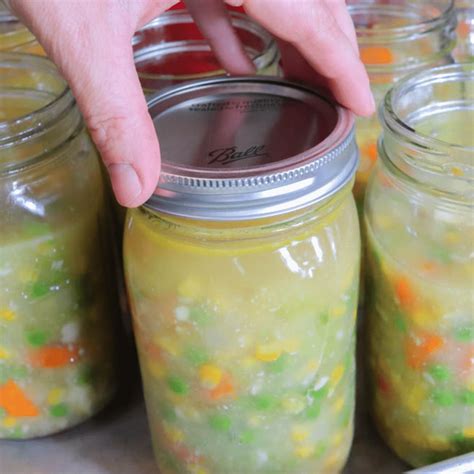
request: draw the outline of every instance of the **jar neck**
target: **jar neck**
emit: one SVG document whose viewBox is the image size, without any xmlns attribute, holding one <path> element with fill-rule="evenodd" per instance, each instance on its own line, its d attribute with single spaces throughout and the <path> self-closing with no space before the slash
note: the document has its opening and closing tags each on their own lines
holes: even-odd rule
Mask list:
<svg viewBox="0 0 474 474">
<path fill-rule="evenodd" d="M 390 83 L 411 72 L 424 67 L 444 64 L 450 61 L 450 54 L 455 44 L 455 36 L 456 18 L 453 0 L 434 0 L 429 2 L 416 0 L 349 0 L 348 5 L 350 13 L 355 25 L 362 60 L 365 64 L 372 82 L 379 83 Z"/>
<path fill-rule="evenodd" d="M 135 34 L 132 43 L 135 56 L 135 64 L 141 81 L 144 88 L 156 89 L 156 83 L 166 85 L 218 75 L 225 74 L 217 60 L 213 55 L 210 45 L 194 23 L 191 15 L 185 10 L 175 10 L 161 15 Z M 243 14 L 231 11 L 230 16 L 232 25 L 244 48 L 253 61 L 258 71 L 264 70 L 277 62 L 279 55 L 276 43 L 270 34 Z"/>
<path fill-rule="evenodd" d="M 300 229 L 304 233 L 303 229 L 337 211 L 347 199 L 352 199 L 352 194 L 353 179 L 337 193 L 321 202 L 309 206 L 299 210 L 275 216 L 244 221 L 214 221 L 185 218 L 163 213 L 144 206 L 132 212 L 139 212 L 151 220 L 155 221 L 160 229 L 165 232 L 170 232 L 184 238 L 209 242 L 227 242 L 231 240 L 249 240 L 266 238 L 272 236 L 285 234 Z"/>
<path fill-rule="evenodd" d="M 20 22 L 16 17 L 6 10 L 3 10 L 0 1 L 0 51 L 13 51 L 18 49 L 22 49 L 26 45 L 32 44 L 36 42 L 36 40 L 32 33 L 23 25 Z"/>
<path fill-rule="evenodd" d="M 52 62 L 45 58 L 16 53 L 5 53 L 0 53 L 0 98 L 2 105 L 0 120 L 0 174 L 14 172 L 46 160 L 52 156 L 82 129 L 83 123 L 72 94 L 67 85 Z"/>
<path fill-rule="evenodd" d="M 383 127 L 383 133 L 379 144 L 381 159 L 398 177 L 443 199 L 453 202 L 472 206 L 474 197 L 474 140 L 472 129 L 474 118 L 474 64 L 444 66 L 414 74 L 398 82 L 387 95 L 380 109 L 380 116 Z"/>
</svg>

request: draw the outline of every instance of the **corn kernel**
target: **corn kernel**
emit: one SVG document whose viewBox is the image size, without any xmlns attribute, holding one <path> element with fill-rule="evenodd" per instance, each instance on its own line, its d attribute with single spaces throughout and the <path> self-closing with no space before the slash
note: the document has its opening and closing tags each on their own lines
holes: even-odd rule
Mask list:
<svg viewBox="0 0 474 474">
<path fill-rule="evenodd" d="M 148 364 L 148 369 L 153 377 L 159 379 L 163 378 L 166 373 L 164 366 L 160 363 L 156 361 L 149 361 Z"/>
<path fill-rule="evenodd" d="M 0 346 L 0 359 L 6 359 L 10 358 L 10 353 L 4 348 Z"/>
<path fill-rule="evenodd" d="M 340 303 L 330 309 L 330 316 L 333 317 L 340 317 L 345 315 L 347 310 L 346 307 L 346 305 L 342 303 Z"/>
<path fill-rule="evenodd" d="M 330 380 L 333 387 L 335 387 L 340 381 L 344 374 L 345 370 L 344 366 L 341 364 L 337 366 L 336 366 L 332 372 L 330 376 Z"/>
<path fill-rule="evenodd" d="M 179 285 L 178 290 L 179 295 L 187 298 L 196 299 L 201 295 L 202 291 L 201 287 L 197 280 L 192 278 L 188 278 Z"/>
<path fill-rule="evenodd" d="M 334 413 L 339 413 L 342 409 L 344 407 L 345 401 L 344 397 L 339 397 L 333 404 L 331 408 Z"/>
<path fill-rule="evenodd" d="M 292 429 L 291 435 L 292 439 L 295 443 L 299 443 L 304 441 L 309 437 L 310 433 L 309 429 L 305 426 L 301 425 L 294 425 Z"/>
<path fill-rule="evenodd" d="M 295 396 L 293 397 L 289 397 L 284 399 L 282 402 L 283 407 L 286 412 L 292 414 L 297 414 L 301 412 L 302 412 L 305 407 L 305 398 L 303 397 L 299 397 Z"/>
<path fill-rule="evenodd" d="M 177 428 L 173 426 L 167 425 L 165 425 L 164 428 L 165 433 L 167 437 L 172 443 L 177 444 L 181 443 L 184 439 L 184 435 L 182 431 Z"/>
<path fill-rule="evenodd" d="M 208 389 L 212 389 L 216 387 L 221 382 L 223 374 L 222 370 L 216 366 L 208 364 L 204 364 L 206 365 L 201 366 L 199 373 L 200 377 L 201 385 Z"/>
<path fill-rule="evenodd" d="M 177 342 L 175 339 L 168 336 L 159 336 L 154 339 L 154 342 L 167 352 L 172 355 L 175 356 L 179 355 L 179 347 Z"/>
<path fill-rule="evenodd" d="M 474 426 L 466 428 L 463 431 L 463 435 L 467 438 L 474 438 Z"/>
<path fill-rule="evenodd" d="M 2 421 L 2 425 L 7 428 L 13 428 L 17 423 L 17 422 L 16 418 L 10 416 L 6 416 Z"/>
<path fill-rule="evenodd" d="M 307 444 L 309 445 L 297 446 L 299 447 L 295 448 L 295 452 L 296 456 L 297 456 L 304 459 L 309 458 L 315 451 L 315 447 L 312 445 Z"/>
<path fill-rule="evenodd" d="M 264 344 L 266 345 L 261 345 L 257 347 L 256 351 L 255 356 L 258 360 L 266 362 L 272 362 L 278 359 L 282 352 L 281 348 L 276 346 L 275 344 Z"/>
<path fill-rule="evenodd" d="M 16 314 L 12 311 L 8 309 L 4 309 L 6 310 L 0 310 L 0 319 L 3 319 L 7 321 L 12 321 L 16 319 Z"/>
<path fill-rule="evenodd" d="M 64 394 L 64 390 L 60 388 L 55 388 L 51 390 L 50 390 L 48 394 L 47 399 L 48 404 L 52 405 L 56 405 L 62 402 Z"/>
</svg>

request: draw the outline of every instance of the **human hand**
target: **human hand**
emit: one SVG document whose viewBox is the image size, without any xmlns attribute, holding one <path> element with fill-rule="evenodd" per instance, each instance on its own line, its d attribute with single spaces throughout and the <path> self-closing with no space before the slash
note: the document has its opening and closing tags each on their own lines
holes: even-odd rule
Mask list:
<svg viewBox="0 0 474 474">
<path fill-rule="evenodd" d="M 134 66 L 131 38 L 137 30 L 175 4 L 178 0 L 9 0 L 13 10 L 35 34 L 51 59 L 55 62 L 70 85 L 110 176 L 115 195 L 119 203 L 128 207 L 136 207 L 146 201 L 155 189 L 160 171 L 160 156 L 158 140 Z M 226 0 L 231 5 L 243 5 L 248 13 L 269 30 L 284 41 L 284 59 L 297 57 L 299 62 L 288 67 L 293 78 L 312 79 L 311 65 L 324 77 L 338 100 L 358 114 L 368 114 L 373 111 L 368 84 L 362 64 L 358 62 L 355 39 L 343 0 Z M 234 74 L 250 74 L 254 69 L 232 29 L 221 0 L 187 0 L 187 4 L 203 32 L 209 39 L 224 68 Z M 294 45 L 303 56 L 288 56 L 288 43 Z M 322 15 L 330 15 L 327 24 Z M 314 50 L 319 45 L 321 51 Z"/>
</svg>

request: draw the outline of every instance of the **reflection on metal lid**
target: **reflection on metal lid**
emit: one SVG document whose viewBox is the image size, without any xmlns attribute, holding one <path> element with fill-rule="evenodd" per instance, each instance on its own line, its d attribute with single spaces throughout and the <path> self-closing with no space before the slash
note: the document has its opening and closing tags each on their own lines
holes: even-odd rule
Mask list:
<svg viewBox="0 0 474 474">
<path fill-rule="evenodd" d="M 352 178 L 357 165 L 357 153 L 353 135 L 353 119 L 348 111 L 338 106 L 324 93 L 277 79 L 253 78 L 221 78 L 190 83 L 165 91 L 149 99 L 149 110 L 159 136 L 163 163 L 162 174 L 158 188 L 146 206 L 169 213 L 198 219 L 227 220 L 249 219 L 281 214 L 302 208 L 332 195 Z"/>
</svg>

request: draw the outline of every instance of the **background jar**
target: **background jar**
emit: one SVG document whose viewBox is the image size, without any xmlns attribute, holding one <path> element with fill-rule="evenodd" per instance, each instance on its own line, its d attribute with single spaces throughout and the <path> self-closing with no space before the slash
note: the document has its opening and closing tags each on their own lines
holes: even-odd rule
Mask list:
<svg viewBox="0 0 474 474">
<path fill-rule="evenodd" d="M 44 51 L 30 31 L 12 14 L 8 11 L 0 0 L 0 51 L 12 51 L 40 55 L 45 55 Z"/>
<path fill-rule="evenodd" d="M 109 223 L 105 210 L 105 194 L 98 158 L 71 93 L 52 63 L 44 58 L 14 53 L 0 53 L 0 238 L 0 438 L 28 438 L 57 432 L 89 418 L 107 403 L 115 389 L 113 318 L 117 316 L 114 286 L 110 265 Z"/>
<path fill-rule="evenodd" d="M 457 35 L 457 39 L 456 46 L 453 52 L 453 56 L 457 62 L 463 62 L 474 61 L 474 5 L 472 1 L 468 0 L 455 0 L 457 20 L 457 27 L 456 31 Z"/>
<path fill-rule="evenodd" d="M 156 91 L 168 86 L 202 78 L 225 75 L 207 40 L 203 37 L 191 16 L 186 10 L 172 10 L 161 15 L 135 34 L 132 42 L 135 56 L 135 64 L 143 89 L 149 93 Z M 229 12 L 232 24 L 247 53 L 256 66 L 257 74 L 266 75 L 278 75 L 280 58 L 276 42 L 269 33 L 244 14 L 236 12 Z"/>
<path fill-rule="evenodd" d="M 366 221 L 370 270 L 368 337 L 369 361 L 372 376 L 373 412 L 379 431 L 396 453 L 412 465 L 418 466 L 474 450 L 474 362 L 474 203 L 473 199 L 474 161 L 474 139 L 472 134 L 474 93 L 474 69 L 472 64 L 468 66 L 443 66 L 414 75 L 398 83 L 386 97 L 381 116 L 384 130 L 379 145 L 380 162 L 371 179 L 366 198 Z"/>
<path fill-rule="evenodd" d="M 357 158 L 350 114 L 309 89 L 272 80 L 235 78 L 205 81 L 171 90 L 149 101 L 150 112 L 162 141 L 163 174 L 155 195 L 142 208 L 129 210 L 125 235 L 125 266 L 150 425 L 157 461 L 162 472 L 323 472 L 335 472 L 342 469 L 352 441 L 354 397 L 354 332 L 357 303 L 360 246 L 357 215 L 351 191 Z M 221 150 L 245 148 L 259 138 L 261 144 L 238 156 Z M 178 121 L 182 125 L 178 134 L 172 132 Z M 302 126 L 287 127 L 298 119 Z M 185 147 L 182 142 L 183 132 L 188 138 Z"/>
<path fill-rule="evenodd" d="M 455 43 L 454 31 L 456 24 L 453 0 L 398 0 L 394 3 L 383 0 L 348 0 L 348 7 L 356 29 L 361 58 L 365 65 L 369 75 L 372 90 L 377 103 L 381 103 L 385 94 L 398 79 L 419 69 L 453 62 L 450 55 Z M 356 136 L 360 152 L 360 163 L 354 192 L 360 212 L 362 212 L 365 189 L 370 173 L 377 158 L 376 141 L 382 129 L 375 114 L 372 118 L 358 118 L 356 124 Z"/>
</svg>

